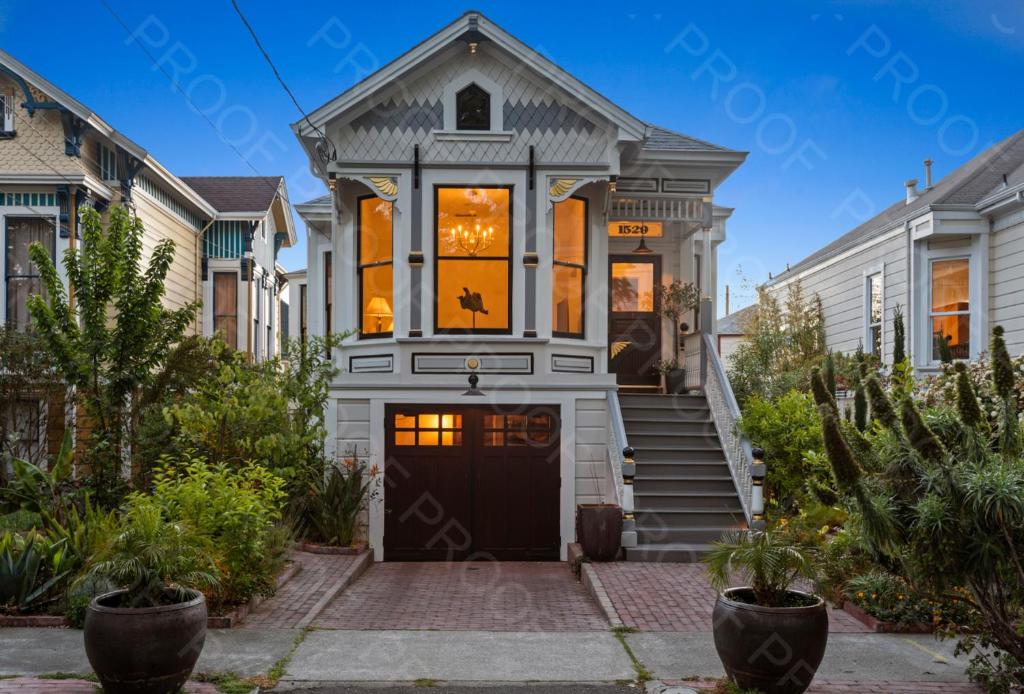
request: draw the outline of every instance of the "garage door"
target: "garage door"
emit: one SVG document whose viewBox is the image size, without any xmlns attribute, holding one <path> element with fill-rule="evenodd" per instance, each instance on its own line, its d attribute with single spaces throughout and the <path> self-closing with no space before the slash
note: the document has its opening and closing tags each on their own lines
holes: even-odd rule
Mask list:
<svg viewBox="0 0 1024 694">
<path fill-rule="evenodd" d="M 558 560 L 560 547 L 559 518 L 560 464 L 558 408 L 552 406 L 497 409 L 459 406 L 390 405 L 386 408 L 385 513 L 384 560 L 414 560 L 517 559 Z"/>
</svg>

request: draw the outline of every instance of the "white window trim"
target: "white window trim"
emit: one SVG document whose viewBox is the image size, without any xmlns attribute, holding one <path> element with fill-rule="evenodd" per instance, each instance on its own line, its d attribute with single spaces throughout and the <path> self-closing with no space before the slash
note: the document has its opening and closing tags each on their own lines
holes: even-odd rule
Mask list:
<svg viewBox="0 0 1024 694">
<path fill-rule="evenodd" d="M 938 317 L 967 315 L 969 319 L 969 344 L 971 359 L 975 357 L 977 337 L 974 332 L 974 322 L 973 317 L 976 312 L 975 304 L 974 279 L 974 264 L 970 253 L 957 253 L 957 254 L 935 257 L 929 257 L 926 262 L 927 274 L 927 310 L 925 314 L 927 325 L 929 359 L 934 365 L 940 362 L 934 357 L 932 340 L 933 334 L 933 318 Z M 945 311 L 937 312 L 933 311 L 933 286 L 932 269 L 935 263 L 939 262 L 965 260 L 968 265 L 968 311 Z"/>
<path fill-rule="evenodd" d="M 886 347 L 885 339 L 886 335 L 885 270 L 884 263 L 864 269 L 862 276 L 863 297 L 862 304 L 863 308 L 862 343 L 865 353 L 873 354 L 873 343 L 871 339 L 871 330 L 873 325 L 880 326 L 880 348 L 877 356 L 884 362 Z M 881 318 L 880 323 L 876 324 L 871 323 L 871 279 L 876 275 L 880 278 L 881 292 Z"/>
<path fill-rule="evenodd" d="M 453 78 L 445 87 L 443 95 L 443 130 L 435 132 L 435 136 L 447 137 L 453 139 L 456 134 L 466 139 L 494 139 L 496 135 L 511 137 L 511 133 L 506 133 L 503 128 L 503 112 L 504 98 L 502 86 L 474 68 L 470 68 Z M 490 131 L 472 131 L 458 130 L 456 120 L 456 94 L 465 87 L 474 83 L 490 94 Z"/>
<path fill-rule="evenodd" d="M 15 98 L 14 94 L 10 92 L 5 92 L 0 95 L 4 100 L 2 109 L 0 109 L 0 118 L 2 118 L 2 132 L 6 133 L 10 133 L 14 132 L 14 120 Z"/>
</svg>

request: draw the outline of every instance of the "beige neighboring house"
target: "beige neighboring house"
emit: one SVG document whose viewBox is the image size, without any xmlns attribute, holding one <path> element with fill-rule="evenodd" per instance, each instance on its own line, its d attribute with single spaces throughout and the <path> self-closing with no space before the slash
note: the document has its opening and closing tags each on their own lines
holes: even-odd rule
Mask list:
<svg viewBox="0 0 1024 694">
<path fill-rule="evenodd" d="M 0 294 L 0 320 L 21 330 L 28 326 L 27 297 L 42 290 L 38 270 L 29 260 L 28 249 L 31 242 L 41 242 L 57 263 L 59 276 L 66 281 L 60 259 L 65 251 L 81 242 L 80 213 L 87 206 L 102 212 L 117 204 L 129 205 L 144 224 L 143 263 L 162 239 L 175 241 L 175 256 L 166 278 L 164 304 L 175 309 L 199 300 L 205 305 L 192 327 L 194 333 L 212 334 L 212 302 L 203 293 L 207 233 L 225 228 L 239 229 L 242 249 L 231 263 L 242 278 L 236 288 L 235 320 L 246 321 L 246 261 L 253 266 L 253 326 L 239 328 L 239 336 L 252 334 L 252 340 L 238 340 L 239 349 L 250 348 L 254 356 L 273 356 L 278 341 L 276 253 L 283 246 L 294 244 L 295 233 L 282 177 L 231 177 L 231 190 L 242 193 L 238 199 L 224 194 L 207 176 L 186 181 L 170 172 L 142 147 L 112 127 L 95 112 L 0 49 L 0 225 L 4 287 Z M 63 404 L 45 403 L 37 397 L 17 402 L 0 404 L 4 432 L 19 432 L 21 450 L 29 457 L 60 445 Z"/>
<path fill-rule="evenodd" d="M 797 263 L 768 283 L 767 288 L 782 301 L 789 286 L 798 279 L 807 295 L 819 295 L 823 305 L 828 346 L 835 351 L 851 352 L 861 344 L 866 351 L 880 356 L 883 363 L 891 363 L 893 351 L 893 315 L 898 304 L 903 310 L 908 353 L 918 374 L 934 371 L 939 365 L 938 339 L 947 340 L 954 358 L 975 359 L 987 350 L 991 328 L 997 324 L 1005 328 L 1007 344 L 1013 355 L 1024 353 L 1024 129 L 987 149 L 933 184 L 930 159 L 925 161 L 925 178 L 923 188 L 916 179 L 906 181 L 904 198 Z"/>
<path fill-rule="evenodd" d="M 756 316 L 758 309 L 758 304 L 752 304 L 717 320 L 716 341 L 720 358 L 724 364 L 729 365 L 733 354 L 736 350 L 748 337 L 750 323 Z"/>
</svg>

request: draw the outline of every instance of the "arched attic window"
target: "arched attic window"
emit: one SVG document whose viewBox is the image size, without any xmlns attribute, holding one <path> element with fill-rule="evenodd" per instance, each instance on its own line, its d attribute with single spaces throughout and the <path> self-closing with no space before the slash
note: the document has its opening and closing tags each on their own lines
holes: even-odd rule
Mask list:
<svg viewBox="0 0 1024 694">
<path fill-rule="evenodd" d="M 490 94 L 475 83 L 471 83 L 456 93 L 456 129 L 461 130 L 489 130 L 491 121 L 490 116 Z"/>
</svg>

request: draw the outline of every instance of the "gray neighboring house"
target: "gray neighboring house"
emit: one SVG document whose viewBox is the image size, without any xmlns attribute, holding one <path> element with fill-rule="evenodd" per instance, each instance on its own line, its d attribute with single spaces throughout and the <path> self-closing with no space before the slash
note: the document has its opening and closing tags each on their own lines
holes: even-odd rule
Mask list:
<svg viewBox="0 0 1024 694">
<path fill-rule="evenodd" d="M 925 162 L 925 185 L 919 190 L 917 180 L 906 181 L 906 197 L 770 280 L 766 288 L 782 300 L 791 284 L 799 279 L 807 295 L 817 294 L 823 302 L 828 346 L 847 353 L 862 344 L 865 350 L 880 355 L 884 363 L 891 363 L 893 351 L 892 319 L 896 305 L 903 307 L 908 353 L 917 372 L 926 373 L 937 368 L 939 362 L 938 339 L 946 339 L 955 358 L 974 360 L 987 350 L 990 331 L 994 325 L 1003 325 L 1011 354 L 1024 353 L 1024 129 L 987 149 L 932 185 L 930 160 Z"/>
<path fill-rule="evenodd" d="M 752 304 L 717 319 L 715 335 L 716 343 L 719 355 L 723 363 L 728 366 L 735 351 L 748 337 L 750 324 L 757 314 L 759 304 Z"/>
</svg>

